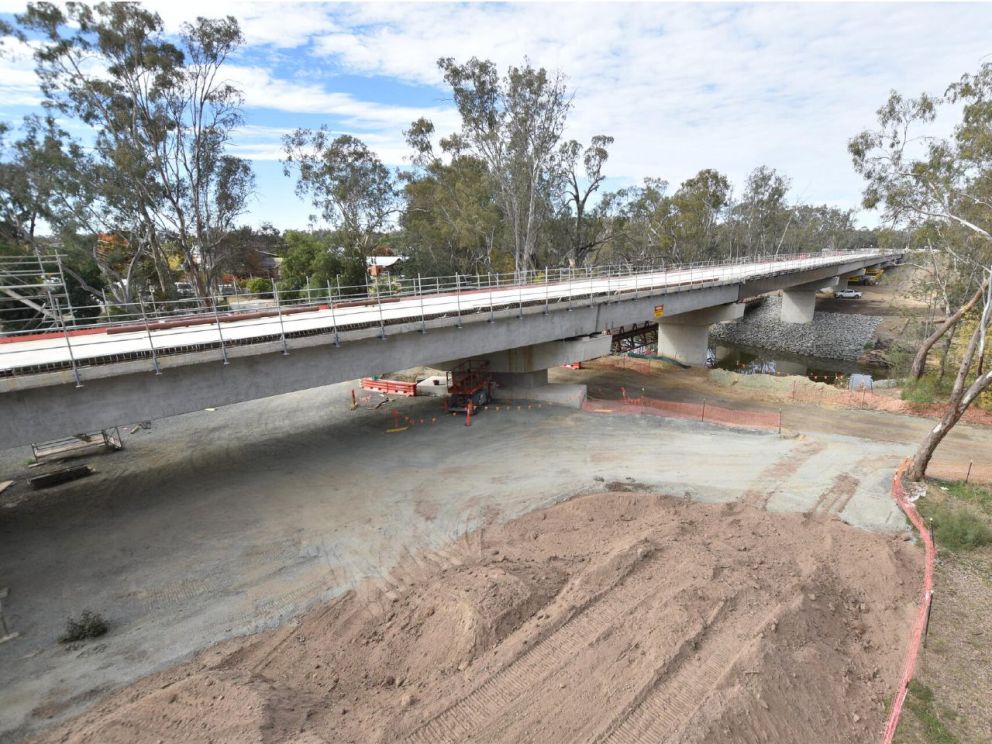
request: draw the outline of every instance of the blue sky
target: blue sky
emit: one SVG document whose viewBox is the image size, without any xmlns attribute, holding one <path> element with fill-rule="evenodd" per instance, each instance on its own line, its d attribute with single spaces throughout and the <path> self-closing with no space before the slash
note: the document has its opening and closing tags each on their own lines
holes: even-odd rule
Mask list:
<svg viewBox="0 0 992 744">
<path fill-rule="evenodd" d="M 232 14 L 241 21 L 248 43 L 230 64 L 227 75 L 246 92 L 245 127 L 235 136 L 234 151 L 254 161 L 259 188 L 246 223 L 271 222 L 281 228 L 304 227 L 312 209 L 296 197 L 279 164 L 281 134 L 296 128 L 324 125 L 363 138 L 389 164 L 402 167 L 408 154 L 401 133 L 418 115 L 432 117 L 442 134 L 453 130 L 458 122 L 434 62 L 439 56 L 492 58 L 502 68 L 524 60 L 564 72 L 576 97 L 566 136 L 585 141 L 597 133 L 616 137 L 607 171 L 611 188 L 658 176 L 675 185 L 707 166 L 725 172 L 739 190 L 750 170 L 765 163 L 793 179 L 792 199 L 856 208 L 862 188 L 844 148 L 848 139 L 869 124 L 892 88 L 908 94 L 943 91 L 947 84 L 992 58 L 992 6 L 984 4 L 622 4 L 504 4 L 149 2 L 172 31 L 207 8 L 212 16 Z M 0 61 L 0 118 L 15 122 L 41 99 L 34 82 L 29 51 L 7 44 L 13 53 Z M 0 18 L 21 10 L 24 4 L 0 0 Z M 862 223 L 874 224 L 873 216 L 861 215 Z"/>
</svg>

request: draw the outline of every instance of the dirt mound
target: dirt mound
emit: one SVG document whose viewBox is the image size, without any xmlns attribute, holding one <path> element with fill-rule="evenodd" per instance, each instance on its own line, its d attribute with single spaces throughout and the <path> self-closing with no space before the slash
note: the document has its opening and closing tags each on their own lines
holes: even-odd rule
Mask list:
<svg viewBox="0 0 992 744">
<path fill-rule="evenodd" d="M 772 514 L 742 505 L 705 505 L 658 495 L 612 492 L 577 499 L 468 536 L 453 547 L 432 555 L 410 556 L 385 580 L 366 584 L 276 631 L 215 646 L 183 665 L 119 691 L 86 714 L 44 734 L 43 741 L 141 742 L 166 740 L 264 742 L 464 742 L 682 741 L 693 742 L 803 741 L 862 742 L 873 738 L 884 722 L 885 704 L 895 684 L 916 595 L 920 556 L 902 539 L 871 534 L 813 515 Z"/>
</svg>

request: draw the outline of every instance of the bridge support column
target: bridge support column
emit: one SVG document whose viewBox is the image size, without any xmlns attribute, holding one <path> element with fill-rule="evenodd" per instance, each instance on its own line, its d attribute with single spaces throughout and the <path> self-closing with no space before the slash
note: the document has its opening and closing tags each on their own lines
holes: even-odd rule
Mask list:
<svg viewBox="0 0 992 744">
<path fill-rule="evenodd" d="M 821 280 L 783 290 L 780 319 L 784 323 L 810 323 L 814 318 L 816 293 L 820 290 L 832 288 L 838 284 L 839 278 L 835 277 L 829 280 Z"/>
<path fill-rule="evenodd" d="M 736 320 L 742 317 L 744 312 L 744 304 L 732 303 L 677 315 L 661 320 L 658 325 L 658 354 L 673 358 L 685 364 L 696 366 L 705 366 L 707 356 L 709 331 L 712 324 Z"/>
</svg>

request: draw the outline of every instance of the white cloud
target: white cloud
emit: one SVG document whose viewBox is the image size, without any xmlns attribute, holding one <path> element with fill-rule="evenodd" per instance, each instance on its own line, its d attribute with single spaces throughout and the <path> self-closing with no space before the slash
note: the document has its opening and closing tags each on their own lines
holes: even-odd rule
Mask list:
<svg viewBox="0 0 992 744">
<path fill-rule="evenodd" d="M 2 47 L 3 52 L 0 56 L 0 107 L 11 106 L 33 106 L 39 104 L 42 98 L 34 70 L 33 47 L 13 37 L 7 36 L 2 38 Z"/>
<path fill-rule="evenodd" d="M 609 4 L 420 5 L 367 3 L 343 7 L 336 16 L 342 30 L 315 36 L 314 50 L 353 73 L 386 76 L 412 82 L 441 85 L 435 59 L 442 55 L 464 60 L 473 55 L 492 59 L 503 68 L 528 56 L 536 64 L 565 71 L 576 99 L 567 134 L 584 140 L 599 132 L 616 136 L 609 174 L 636 180 L 654 174 L 677 183 L 704 167 L 718 167 L 740 185 L 750 169 L 764 162 L 792 176 L 798 197 L 855 206 L 862 185 L 852 170 L 845 150 L 847 139 L 873 122 L 875 112 L 893 88 L 913 95 L 925 89 L 940 91 L 964 72 L 975 69 L 988 50 L 987 31 L 992 15 L 988 5 L 858 4 L 753 4 L 749 5 Z"/>
</svg>

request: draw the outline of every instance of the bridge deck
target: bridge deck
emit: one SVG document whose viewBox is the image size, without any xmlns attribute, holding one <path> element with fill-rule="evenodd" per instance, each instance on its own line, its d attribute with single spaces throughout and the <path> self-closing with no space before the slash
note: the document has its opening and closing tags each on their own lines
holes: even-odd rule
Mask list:
<svg viewBox="0 0 992 744">
<path fill-rule="evenodd" d="M 84 365 L 136 355 L 181 353 L 187 349 L 268 342 L 282 336 L 340 331 L 415 322 L 428 318 L 485 313 L 509 307 L 549 303 L 559 307 L 606 301 L 615 294 L 662 295 L 698 287 L 741 283 L 760 278 L 849 263 L 860 260 L 885 257 L 874 250 L 854 253 L 839 253 L 744 264 L 730 264 L 592 278 L 577 277 L 568 281 L 498 287 L 469 288 L 456 293 L 446 292 L 385 298 L 384 303 L 359 306 L 315 306 L 313 310 L 263 317 L 240 318 L 227 312 L 220 323 L 203 324 L 205 315 L 191 317 L 191 324 L 177 327 L 175 318 L 149 321 L 148 328 L 120 333 L 115 328 L 135 325 L 134 320 L 106 325 L 79 335 L 55 332 L 21 342 L 16 336 L 0 337 L 0 376 L 20 375 L 76 364 Z M 162 320 L 169 322 L 169 328 L 155 328 Z"/>
</svg>

